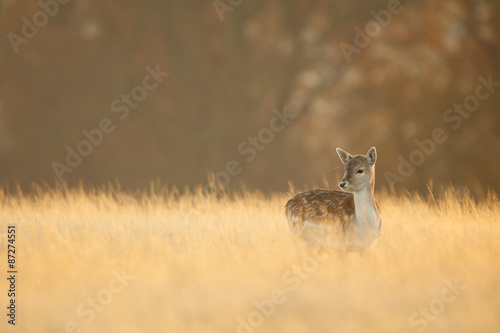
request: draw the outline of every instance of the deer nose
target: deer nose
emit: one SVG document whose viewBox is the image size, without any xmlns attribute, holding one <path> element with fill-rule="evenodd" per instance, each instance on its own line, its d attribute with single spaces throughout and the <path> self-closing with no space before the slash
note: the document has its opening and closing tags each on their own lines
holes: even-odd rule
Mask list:
<svg viewBox="0 0 500 333">
<path fill-rule="evenodd" d="M 345 181 L 341 181 L 339 184 L 340 187 L 343 188 L 345 187 L 346 183 Z"/>
</svg>

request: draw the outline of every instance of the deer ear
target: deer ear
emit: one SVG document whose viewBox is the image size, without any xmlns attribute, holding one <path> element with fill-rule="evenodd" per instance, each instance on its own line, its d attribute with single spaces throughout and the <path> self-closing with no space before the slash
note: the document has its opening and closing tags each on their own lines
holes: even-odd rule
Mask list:
<svg viewBox="0 0 500 333">
<path fill-rule="evenodd" d="M 336 150 L 343 164 L 347 164 L 352 157 L 350 154 L 339 148 L 336 148 Z"/>
<path fill-rule="evenodd" d="M 376 149 L 375 147 L 372 147 L 368 152 L 366 155 L 366 159 L 367 161 L 370 165 L 374 165 L 376 161 L 377 156 Z"/>
</svg>

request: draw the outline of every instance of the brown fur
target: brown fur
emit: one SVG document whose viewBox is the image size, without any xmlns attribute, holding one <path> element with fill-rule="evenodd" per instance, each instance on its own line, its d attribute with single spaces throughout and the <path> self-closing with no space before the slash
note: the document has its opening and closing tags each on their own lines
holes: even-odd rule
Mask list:
<svg viewBox="0 0 500 333">
<path fill-rule="evenodd" d="M 353 194 L 346 192 L 333 190 L 314 189 L 298 194 L 287 202 L 285 210 L 286 214 L 290 213 L 299 219 L 294 226 L 294 230 L 301 230 L 306 220 L 313 221 L 319 224 L 341 224 L 342 230 L 346 230 L 348 226 L 352 221 L 351 216 L 355 213 Z"/>
</svg>

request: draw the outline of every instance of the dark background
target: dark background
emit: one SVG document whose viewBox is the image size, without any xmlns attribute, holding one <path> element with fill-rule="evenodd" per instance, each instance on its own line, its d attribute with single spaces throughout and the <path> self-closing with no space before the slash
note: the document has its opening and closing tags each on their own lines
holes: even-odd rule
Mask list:
<svg viewBox="0 0 500 333">
<path fill-rule="evenodd" d="M 448 137 L 402 182 L 393 183 L 396 190 L 425 191 L 430 180 L 436 188 L 452 185 L 459 189 L 470 188 L 472 195 L 483 197 L 489 188 L 500 190 L 500 91 L 495 91 L 454 130 L 443 118 L 445 111 L 474 93 L 480 75 L 500 82 L 500 1 L 401 1 L 399 13 L 391 15 L 390 21 L 347 61 L 340 48 L 341 42 L 355 46 L 356 30 L 374 19 L 372 12 L 388 11 L 388 1 L 322 1 L 318 0 L 236 1 L 220 16 L 211 0 L 199 1 L 95 1 L 73 0 L 59 7 L 58 11 L 27 43 L 19 44 L 17 54 L 8 37 L 9 32 L 22 36 L 23 15 L 31 22 L 41 7 L 37 1 L 2 0 L 0 4 L 0 182 L 6 186 L 18 183 L 27 190 L 33 182 L 57 183 L 52 163 L 66 164 L 66 145 L 75 148 L 84 137 L 81 131 L 95 129 L 103 118 L 110 118 L 116 127 L 70 172 L 64 173 L 63 178 L 70 186 L 78 183 L 101 184 L 118 180 L 124 188 L 136 188 L 156 180 L 181 187 L 206 184 L 208 173 L 223 171 L 230 160 L 237 160 L 241 169 L 229 179 L 229 187 L 245 184 L 250 189 L 286 191 L 290 179 L 298 189 L 329 182 L 335 188 L 343 170 L 334 149 L 339 146 L 352 153 L 366 153 L 372 145 L 378 149 L 377 188 L 392 188 L 385 176 L 388 171 L 397 175 L 400 156 L 406 160 L 417 147 L 415 141 L 431 138 L 433 129 L 442 128 Z M 170 74 L 123 120 L 111 109 L 111 102 L 142 84 L 148 67 L 157 67 Z M 250 154 L 240 154 L 238 147 L 268 126 L 275 108 L 279 113 L 288 108 L 298 116 L 277 134 L 249 161 Z"/>
</svg>

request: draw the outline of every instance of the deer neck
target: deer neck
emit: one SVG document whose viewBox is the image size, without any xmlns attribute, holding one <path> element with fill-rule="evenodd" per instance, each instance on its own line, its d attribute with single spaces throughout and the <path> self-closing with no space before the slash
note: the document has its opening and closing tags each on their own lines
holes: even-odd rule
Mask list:
<svg viewBox="0 0 500 333">
<path fill-rule="evenodd" d="M 365 187 L 360 190 L 353 193 L 355 206 L 355 214 L 357 223 L 364 225 L 378 225 L 378 217 L 377 210 L 375 206 L 374 197 L 374 191 L 373 184 L 369 184 L 372 185 Z"/>
</svg>

